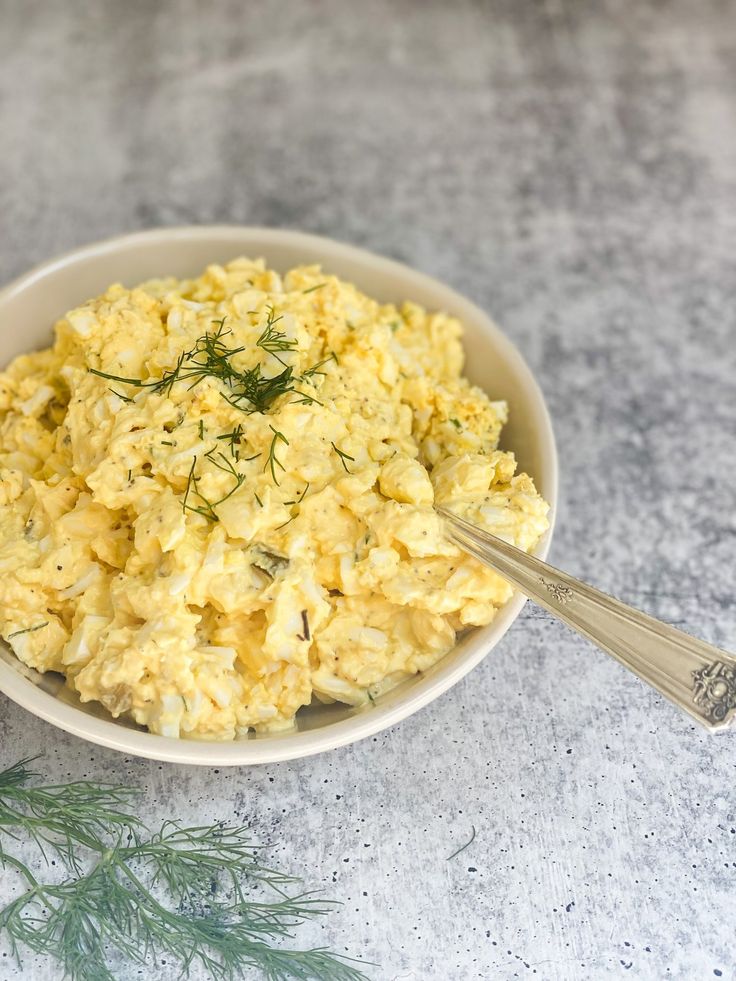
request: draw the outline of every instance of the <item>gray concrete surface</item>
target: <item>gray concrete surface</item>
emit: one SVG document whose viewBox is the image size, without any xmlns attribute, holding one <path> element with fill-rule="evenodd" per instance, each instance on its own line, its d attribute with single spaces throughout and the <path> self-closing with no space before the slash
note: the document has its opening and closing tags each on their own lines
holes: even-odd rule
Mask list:
<svg viewBox="0 0 736 981">
<path fill-rule="evenodd" d="M 60 250 L 121 231 L 174 223 L 221 221 L 289 226 L 329 234 L 404 260 L 453 284 L 495 315 L 537 372 L 554 417 L 562 463 L 562 498 L 552 557 L 563 567 L 719 645 L 736 649 L 734 569 L 736 460 L 736 5 L 728 0 L 429 2 L 72 2 L 1 1 L 0 6 L 0 278 L 5 280 Z M 0 697 L 0 766 L 39 752 L 49 778 L 90 776 L 134 781 L 145 787 L 147 819 L 246 820 L 279 864 L 346 904 L 327 921 L 299 932 L 301 943 L 325 943 L 375 962 L 371 977 L 407 981 L 527 978 L 570 979 L 735 977 L 736 735 L 709 739 L 609 659 L 530 606 L 491 657 L 447 696 L 390 732 L 320 758 L 248 770 L 211 772 L 125 759 L 60 733 Z M 0 958 L 1 978 L 56 979 L 56 967 L 29 958 L 23 970 Z M 446 861 L 474 826 L 475 842 L 453 861 Z M 0 902 L 15 894 L 12 875 L 2 872 Z M 168 977 L 161 964 L 145 976 Z"/>
</svg>

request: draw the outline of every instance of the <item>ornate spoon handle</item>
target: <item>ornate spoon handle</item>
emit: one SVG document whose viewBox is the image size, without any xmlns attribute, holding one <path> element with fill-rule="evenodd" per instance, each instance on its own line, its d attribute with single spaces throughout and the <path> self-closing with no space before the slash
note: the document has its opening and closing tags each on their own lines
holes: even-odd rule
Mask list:
<svg viewBox="0 0 736 981">
<path fill-rule="evenodd" d="M 712 732 L 728 728 L 736 712 L 736 658 L 708 644 L 638 611 L 507 543 L 442 508 L 437 509 L 447 521 L 450 540 L 497 572 L 531 599 L 603 649 Z"/>
</svg>

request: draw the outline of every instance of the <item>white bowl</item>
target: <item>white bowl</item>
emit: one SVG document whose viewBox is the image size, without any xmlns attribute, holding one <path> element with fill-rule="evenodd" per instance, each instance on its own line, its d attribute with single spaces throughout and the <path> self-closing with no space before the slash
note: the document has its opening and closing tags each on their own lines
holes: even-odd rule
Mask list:
<svg viewBox="0 0 736 981">
<path fill-rule="evenodd" d="M 386 302 L 408 299 L 455 314 L 464 324 L 468 376 L 494 399 L 507 399 L 511 418 L 503 433 L 502 446 L 515 451 L 521 469 L 531 474 L 555 513 L 557 493 L 557 458 L 551 424 L 540 389 L 518 351 L 481 310 L 448 287 L 401 264 L 335 241 L 292 231 L 232 226 L 208 226 L 161 229 L 122 236 L 81 248 L 39 266 L 0 291 L 0 366 L 6 365 L 14 356 L 49 344 L 53 322 L 71 308 L 119 281 L 129 286 L 158 275 L 195 276 L 209 263 L 226 261 L 240 255 L 265 258 L 269 265 L 282 271 L 299 264 L 321 263 L 325 270 L 353 282 L 371 296 Z M 306 707 L 299 712 L 296 729 L 284 734 L 251 736 L 228 744 L 161 737 L 111 717 L 96 703 L 82 704 L 58 674 L 41 675 L 21 664 L 5 644 L 0 644 L 0 691 L 28 710 L 60 728 L 92 742 L 129 754 L 165 761 L 213 766 L 265 763 L 311 755 L 367 737 L 401 721 L 442 694 L 469 672 L 502 638 L 523 607 L 524 598 L 516 593 L 491 624 L 465 635 L 451 653 L 423 675 L 411 678 L 367 707 L 358 709 L 338 705 Z M 535 552 L 545 558 L 549 545 L 551 528 Z"/>
</svg>

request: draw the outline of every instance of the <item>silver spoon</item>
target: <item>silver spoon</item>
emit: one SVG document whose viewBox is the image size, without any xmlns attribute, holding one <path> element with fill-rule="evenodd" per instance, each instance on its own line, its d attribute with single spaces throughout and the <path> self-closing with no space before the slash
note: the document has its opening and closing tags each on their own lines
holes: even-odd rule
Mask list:
<svg viewBox="0 0 736 981">
<path fill-rule="evenodd" d="M 450 540 L 494 570 L 528 597 L 597 645 L 712 732 L 728 728 L 736 713 L 736 658 L 625 604 L 526 553 L 439 506 L 438 513 L 446 520 Z"/>
</svg>

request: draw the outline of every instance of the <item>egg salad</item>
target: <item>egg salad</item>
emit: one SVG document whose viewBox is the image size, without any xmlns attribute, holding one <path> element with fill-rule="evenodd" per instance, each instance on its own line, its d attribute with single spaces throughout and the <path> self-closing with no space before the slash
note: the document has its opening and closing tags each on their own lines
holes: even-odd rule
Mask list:
<svg viewBox="0 0 736 981">
<path fill-rule="evenodd" d="M 409 676 L 424 671 L 451 649 L 460 630 L 489 623 L 512 594 L 507 582 L 447 541 L 434 505 L 441 504 L 523 549 L 532 549 L 548 526 L 547 505 L 510 454 L 497 449 L 508 406 L 492 400 L 462 377 L 461 323 L 442 312 L 428 312 L 412 302 L 384 306 L 316 266 L 297 267 L 282 277 L 259 261 L 240 258 L 191 280 L 157 279 L 129 290 L 118 284 L 69 313 L 56 325 L 54 347 L 17 358 L 0 377 L 0 633 L 21 661 L 41 672 L 61 672 L 83 701 L 97 700 L 109 711 L 165 736 L 224 740 L 293 726 L 296 712 L 314 699 L 362 705 Z"/>
</svg>

